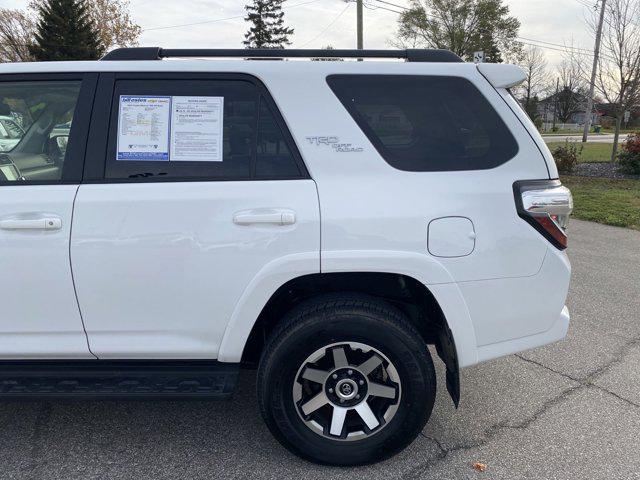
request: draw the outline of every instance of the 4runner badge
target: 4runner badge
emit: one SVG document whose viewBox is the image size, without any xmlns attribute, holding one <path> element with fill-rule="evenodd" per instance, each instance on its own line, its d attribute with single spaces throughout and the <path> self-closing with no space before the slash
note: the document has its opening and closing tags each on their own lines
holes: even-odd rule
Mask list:
<svg viewBox="0 0 640 480">
<path fill-rule="evenodd" d="M 309 136 L 305 138 L 310 142 L 310 144 L 319 146 L 320 145 L 326 145 L 330 146 L 337 152 L 343 153 L 346 152 L 361 152 L 364 150 L 363 147 L 355 147 L 350 143 L 341 143 L 338 136 Z"/>
</svg>

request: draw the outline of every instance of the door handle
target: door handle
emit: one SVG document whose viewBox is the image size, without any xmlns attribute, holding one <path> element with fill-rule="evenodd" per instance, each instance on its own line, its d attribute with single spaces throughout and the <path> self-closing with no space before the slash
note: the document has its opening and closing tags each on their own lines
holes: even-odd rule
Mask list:
<svg viewBox="0 0 640 480">
<path fill-rule="evenodd" d="M 58 217 L 43 217 L 45 218 L 29 219 L 8 219 L 0 220 L 0 229 L 9 230 L 58 230 L 62 228 L 62 220 Z"/>
<path fill-rule="evenodd" d="M 233 217 L 233 222 L 238 225 L 264 224 L 285 225 L 291 225 L 296 223 L 296 214 L 291 210 L 281 209 L 275 210 L 271 209 L 269 210 L 249 210 L 236 213 Z"/>
</svg>

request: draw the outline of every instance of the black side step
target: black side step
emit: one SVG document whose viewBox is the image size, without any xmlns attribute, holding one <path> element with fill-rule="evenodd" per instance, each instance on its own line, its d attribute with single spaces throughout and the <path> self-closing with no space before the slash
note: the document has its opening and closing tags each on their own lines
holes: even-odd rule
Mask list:
<svg viewBox="0 0 640 480">
<path fill-rule="evenodd" d="M 143 361 L 57 360 L 55 361 L 0 361 L 0 399 L 35 397 L 80 398 L 196 398 L 201 399 L 229 397 L 238 381 L 239 364 L 222 363 L 214 361 Z"/>
</svg>

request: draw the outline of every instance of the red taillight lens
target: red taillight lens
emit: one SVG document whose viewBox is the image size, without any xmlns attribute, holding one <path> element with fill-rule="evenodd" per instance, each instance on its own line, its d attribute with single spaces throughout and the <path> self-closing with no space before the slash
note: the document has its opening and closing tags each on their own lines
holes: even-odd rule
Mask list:
<svg viewBox="0 0 640 480">
<path fill-rule="evenodd" d="M 568 240 L 567 236 L 563 230 L 555 223 L 553 219 L 548 216 L 540 216 L 536 215 L 532 217 L 543 228 L 545 232 L 551 235 L 561 249 L 567 248 L 568 244 Z"/>
<path fill-rule="evenodd" d="M 571 193 L 566 187 L 562 186 L 559 180 L 540 180 L 538 181 L 523 181 L 514 183 L 514 192 L 518 214 L 529 223 L 559 249 L 567 248 L 567 237 L 565 232 L 570 214 L 573 208 L 573 202 Z"/>
</svg>

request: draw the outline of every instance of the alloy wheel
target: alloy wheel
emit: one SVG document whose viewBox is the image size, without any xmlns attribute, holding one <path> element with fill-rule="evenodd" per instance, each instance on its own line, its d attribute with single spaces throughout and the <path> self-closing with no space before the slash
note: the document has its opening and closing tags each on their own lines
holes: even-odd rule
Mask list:
<svg viewBox="0 0 640 480">
<path fill-rule="evenodd" d="M 308 428 L 317 434 L 333 440 L 353 441 L 365 438 L 377 433 L 385 427 L 397 412 L 401 395 L 401 383 L 397 370 L 387 357 L 378 350 L 368 345 L 357 342 L 341 342 L 318 349 L 305 360 L 298 370 L 293 387 L 293 398 L 298 414 Z"/>
</svg>

